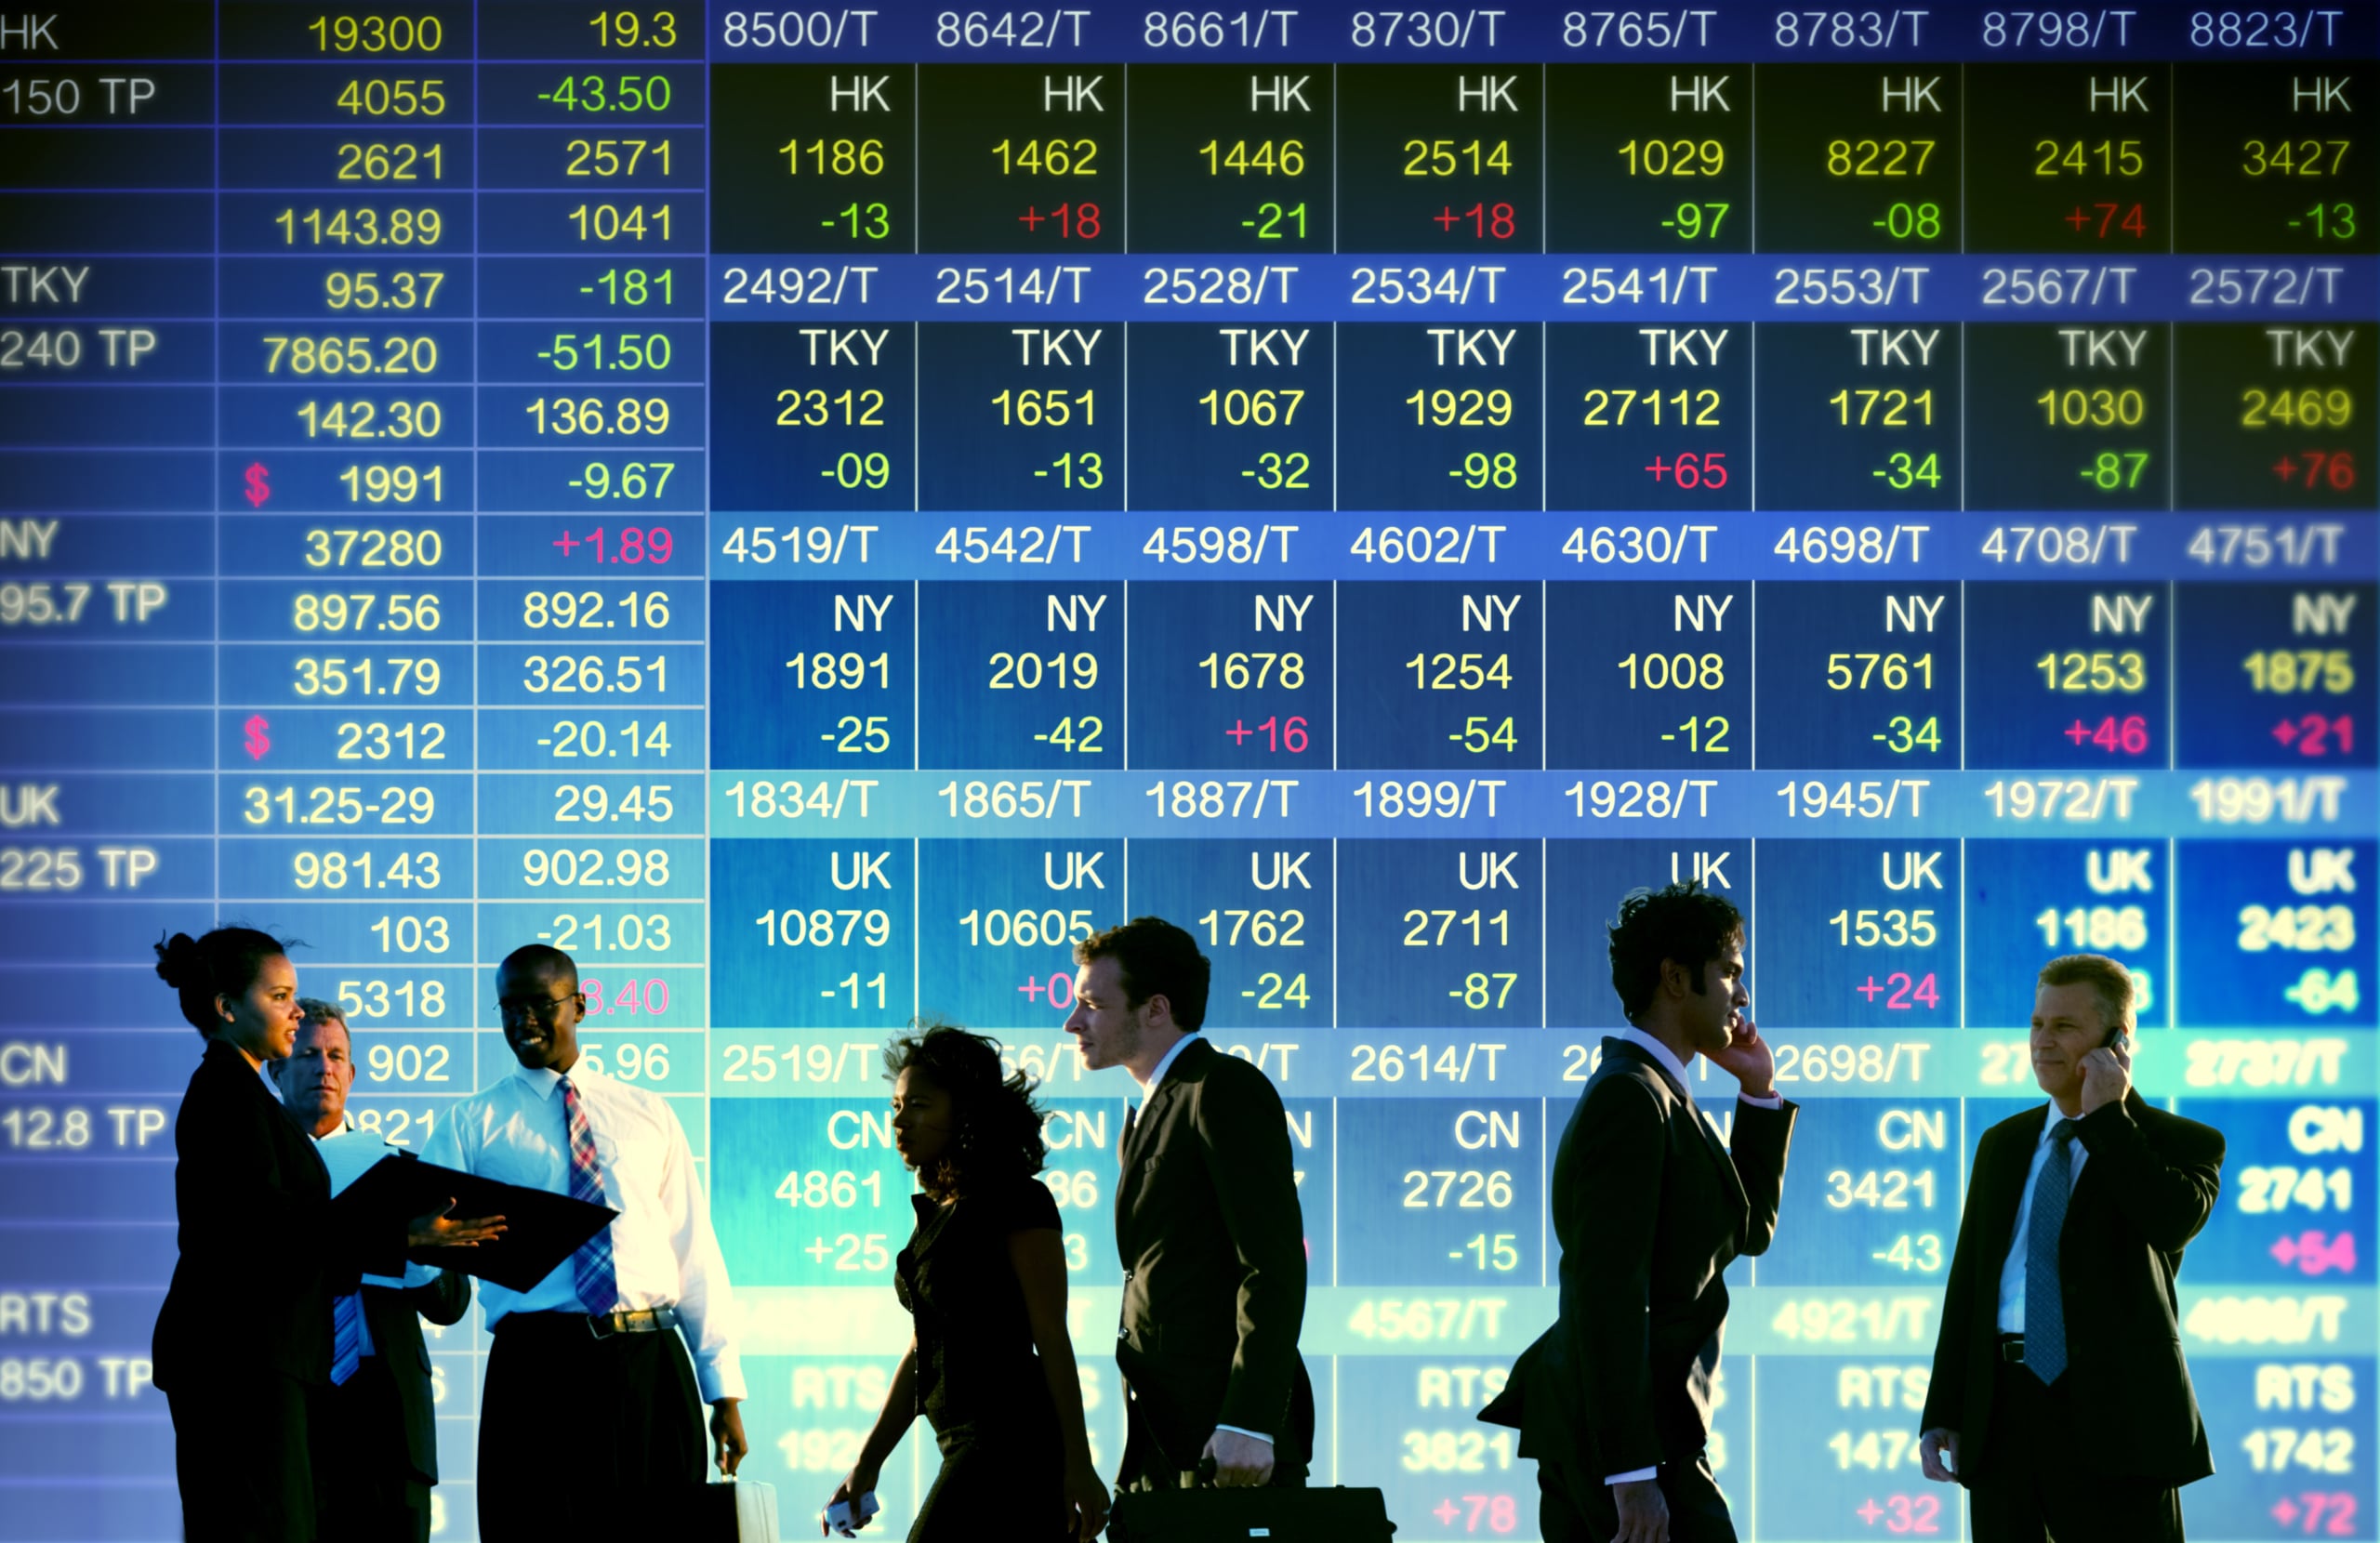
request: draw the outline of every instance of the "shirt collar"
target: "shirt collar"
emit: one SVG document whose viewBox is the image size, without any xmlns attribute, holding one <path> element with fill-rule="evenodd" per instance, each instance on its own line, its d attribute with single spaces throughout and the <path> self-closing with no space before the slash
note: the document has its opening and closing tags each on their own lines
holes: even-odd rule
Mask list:
<svg viewBox="0 0 2380 1543">
<path fill-rule="evenodd" d="M 354 1133 L 358 1128 L 350 1113 L 343 1113 L 340 1126 L 327 1136 L 314 1136 L 309 1131 L 310 1137 L 319 1145 Z"/>
<path fill-rule="evenodd" d="M 1146 1084 L 1140 1088 L 1139 1101 L 1144 1108 L 1161 1084 L 1171 1065 L 1186 1047 L 1197 1037 L 1195 1034 L 1183 1034 L 1169 1049 L 1154 1069 Z"/>
<path fill-rule="evenodd" d="M 552 1098 L 562 1075 L 549 1068 L 528 1066 L 516 1062 L 512 1072 L 538 1100 Z M 575 1086 L 584 1086 L 590 1073 L 582 1057 L 570 1072 Z"/>
<path fill-rule="evenodd" d="M 2046 1115 L 2037 1145 L 2045 1146 L 2049 1144 L 2060 1120 L 2079 1120 L 2083 1116 L 2065 1114 L 2055 1101 L 2051 1099 L 2046 1105 Z"/>
<path fill-rule="evenodd" d="M 1617 1029 L 1614 1036 L 1646 1050 L 1672 1077 L 1691 1101 L 1692 1095 L 1685 1066 L 1666 1045 L 1655 1036 L 1632 1025 Z"/>
</svg>

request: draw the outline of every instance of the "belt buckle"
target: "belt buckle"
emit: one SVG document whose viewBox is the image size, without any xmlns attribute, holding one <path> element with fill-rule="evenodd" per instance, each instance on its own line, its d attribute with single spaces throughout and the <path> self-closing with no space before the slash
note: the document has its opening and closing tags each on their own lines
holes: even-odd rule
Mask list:
<svg viewBox="0 0 2380 1543">
<path fill-rule="evenodd" d="M 588 1323 L 591 1338 L 599 1341 L 614 1337 L 620 1332 L 619 1315 L 615 1312 L 599 1315 L 588 1314 Z"/>
</svg>

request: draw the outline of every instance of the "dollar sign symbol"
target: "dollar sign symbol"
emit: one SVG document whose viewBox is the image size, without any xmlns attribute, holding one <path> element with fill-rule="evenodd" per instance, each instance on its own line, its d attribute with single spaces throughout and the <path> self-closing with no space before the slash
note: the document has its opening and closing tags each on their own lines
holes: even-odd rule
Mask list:
<svg viewBox="0 0 2380 1543">
<path fill-rule="evenodd" d="M 260 760 L 271 747 L 271 742 L 267 734 L 268 721 L 261 714 L 253 716 L 244 723 L 245 749 L 253 760 Z"/>
<path fill-rule="evenodd" d="M 253 507 L 260 507 L 270 496 L 270 492 L 267 468 L 260 462 L 252 464 L 245 472 L 246 495 Z"/>
</svg>

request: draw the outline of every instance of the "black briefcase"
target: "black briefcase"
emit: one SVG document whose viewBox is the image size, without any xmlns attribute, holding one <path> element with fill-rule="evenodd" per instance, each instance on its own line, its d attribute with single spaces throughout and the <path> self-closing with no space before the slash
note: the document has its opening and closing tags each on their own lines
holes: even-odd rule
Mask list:
<svg viewBox="0 0 2380 1543">
<path fill-rule="evenodd" d="M 1127 1493 L 1118 1497 L 1109 1521 L 1108 1536 L 1116 1543 L 1238 1543 L 1247 1539 L 1264 1539 L 1268 1543 L 1390 1543 L 1396 1527 L 1386 1516 L 1383 1492 L 1376 1488 L 1200 1488 Z"/>
</svg>

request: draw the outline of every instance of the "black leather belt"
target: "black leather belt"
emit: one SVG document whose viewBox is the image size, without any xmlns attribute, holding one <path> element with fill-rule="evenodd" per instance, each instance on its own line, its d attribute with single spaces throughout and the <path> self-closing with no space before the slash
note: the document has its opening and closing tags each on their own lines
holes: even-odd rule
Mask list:
<svg viewBox="0 0 2380 1543">
<path fill-rule="evenodd" d="M 1998 1344 L 1999 1358 L 2005 1363 L 2023 1364 L 2023 1336 L 2003 1334 Z"/>
<path fill-rule="evenodd" d="M 651 1309 L 624 1311 L 601 1315 L 553 1312 L 510 1312 L 496 1324 L 495 1332 L 502 1333 L 508 1326 L 583 1329 L 599 1340 L 619 1334 L 639 1334 L 661 1332 L 677 1326 L 680 1318 L 674 1306 Z"/>
</svg>

